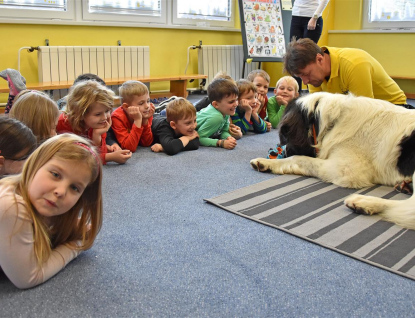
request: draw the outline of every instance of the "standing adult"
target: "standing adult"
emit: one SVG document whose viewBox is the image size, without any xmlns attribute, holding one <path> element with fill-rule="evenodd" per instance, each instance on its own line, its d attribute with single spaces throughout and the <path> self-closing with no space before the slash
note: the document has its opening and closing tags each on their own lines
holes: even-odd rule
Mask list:
<svg viewBox="0 0 415 318">
<path fill-rule="evenodd" d="M 294 38 L 298 39 L 303 38 L 309 38 L 317 44 L 319 40 L 322 33 L 323 26 L 323 22 L 322 13 L 330 0 L 295 0 L 292 11 L 292 16 L 290 30 L 290 42 Z M 301 92 L 302 82 L 301 78 L 297 77 L 296 78 L 299 88 L 299 92 Z"/>
</svg>

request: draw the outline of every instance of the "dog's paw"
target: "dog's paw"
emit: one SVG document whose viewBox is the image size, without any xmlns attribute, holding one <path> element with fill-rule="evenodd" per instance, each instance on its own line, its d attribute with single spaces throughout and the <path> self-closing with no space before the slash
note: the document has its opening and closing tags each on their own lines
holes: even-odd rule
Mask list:
<svg viewBox="0 0 415 318">
<path fill-rule="evenodd" d="M 261 172 L 271 172 L 271 170 L 267 162 L 268 161 L 271 159 L 258 158 L 250 161 L 250 163 L 253 168 L 254 169 Z"/>
<path fill-rule="evenodd" d="M 354 194 L 344 199 L 344 204 L 358 214 L 371 215 L 379 213 L 383 211 L 385 207 L 381 201 L 382 199 L 376 197 Z"/>
</svg>

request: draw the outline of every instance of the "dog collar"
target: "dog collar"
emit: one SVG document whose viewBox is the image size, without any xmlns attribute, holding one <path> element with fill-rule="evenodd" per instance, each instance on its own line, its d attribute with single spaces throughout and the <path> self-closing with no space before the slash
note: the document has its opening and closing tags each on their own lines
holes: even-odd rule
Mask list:
<svg viewBox="0 0 415 318">
<path fill-rule="evenodd" d="M 317 136 L 315 124 L 315 115 L 317 107 L 318 107 L 319 101 L 317 101 L 314 106 L 314 112 L 312 117 L 310 121 L 311 125 L 312 135 L 313 139 L 313 143 L 315 151 L 315 155 L 317 158 L 318 152 L 319 154 L 319 150 L 317 147 Z"/>
</svg>

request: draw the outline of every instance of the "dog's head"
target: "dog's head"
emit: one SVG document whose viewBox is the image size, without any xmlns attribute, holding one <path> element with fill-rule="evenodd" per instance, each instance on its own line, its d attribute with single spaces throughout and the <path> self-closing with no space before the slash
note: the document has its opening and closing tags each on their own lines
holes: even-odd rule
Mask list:
<svg viewBox="0 0 415 318">
<path fill-rule="evenodd" d="M 286 145 L 286 153 L 287 157 L 295 155 L 300 155 L 314 157 L 316 156 L 312 135 L 310 135 L 310 128 L 314 124 L 318 132 L 318 118 L 315 118 L 314 113 L 310 114 L 307 109 L 304 109 L 298 99 L 293 99 L 287 106 L 284 114 L 278 126 L 280 142 L 281 145 Z"/>
</svg>

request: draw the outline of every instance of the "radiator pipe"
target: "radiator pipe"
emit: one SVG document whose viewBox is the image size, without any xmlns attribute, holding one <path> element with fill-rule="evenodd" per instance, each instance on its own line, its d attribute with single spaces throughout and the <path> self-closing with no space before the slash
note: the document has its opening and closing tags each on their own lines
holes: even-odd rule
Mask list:
<svg viewBox="0 0 415 318">
<path fill-rule="evenodd" d="M 32 47 L 21 47 L 18 51 L 18 70 L 20 73 L 20 54 L 21 50 L 26 49 L 29 53 L 39 49 L 39 47 L 35 47 L 31 46 Z"/>
<path fill-rule="evenodd" d="M 201 45 L 197 46 L 193 45 L 191 47 L 190 45 L 187 49 L 187 64 L 185 69 L 184 74 L 186 74 L 189 63 L 190 48 L 191 49 L 201 49 Z"/>
</svg>

